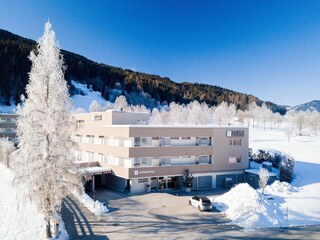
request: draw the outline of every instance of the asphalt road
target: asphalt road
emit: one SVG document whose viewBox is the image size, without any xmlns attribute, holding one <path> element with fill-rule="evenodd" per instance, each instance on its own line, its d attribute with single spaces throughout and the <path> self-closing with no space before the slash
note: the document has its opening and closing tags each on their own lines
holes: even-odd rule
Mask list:
<svg viewBox="0 0 320 240">
<path fill-rule="evenodd" d="M 229 222 L 220 212 L 214 210 L 211 212 L 200 212 L 194 207 L 188 205 L 189 194 L 179 192 L 163 193 L 156 192 L 144 195 L 132 196 L 110 190 L 100 190 L 96 195 L 96 199 L 106 203 L 111 212 L 102 216 L 95 216 L 90 212 L 72 196 L 65 199 L 63 203 L 62 216 L 71 239 L 115 239 L 119 240 L 124 239 L 320 239 L 320 226 L 314 226 L 290 228 L 268 229 L 253 231 L 245 231 L 238 226 L 226 224 Z M 224 191 L 217 190 L 202 192 L 195 194 L 205 194 L 211 197 L 219 195 Z"/>
</svg>

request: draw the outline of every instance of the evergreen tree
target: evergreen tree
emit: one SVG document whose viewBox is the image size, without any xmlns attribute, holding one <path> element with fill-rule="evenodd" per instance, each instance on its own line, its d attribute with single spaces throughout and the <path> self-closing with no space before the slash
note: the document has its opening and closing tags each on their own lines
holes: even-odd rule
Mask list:
<svg viewBox="0 0 320 240">
<path fill-rule="evenodd" d="M 72 143 L 70 138 L 70 134 L 72 124 L 68 115 L 71 106 L 68 91 L 67 83 L 64 78 L 64 73 L 65 69 L 59 47 L 55 37 L 55 32 L 52 30 L 50 22 L 45 23 L 44 35 L 38 40 L 36 53 L 31 52 L 30 59 L 32 63 L 32 67 L 29 76 L 29 82 L 26 88 L 27 99 L 23 99 L 22 106 L 18 111 L 19 116 L 17 124 L 17 135 L 19 139 L 19 155 L 16 166 L 16 181 L 18 185 L 26 188 L 31 200 L 35 202 L 44 214 L 47 228 L 47 238 L 51 237 L 50 224 L 52 222 L 55 211 L 60 211 L 62 200 L 70 191 L 76 190 L 80 191 L 81 187 L 81 183 L 80 178 L 76 175 L 77 171 L 70 151 Z"/>
</svg>

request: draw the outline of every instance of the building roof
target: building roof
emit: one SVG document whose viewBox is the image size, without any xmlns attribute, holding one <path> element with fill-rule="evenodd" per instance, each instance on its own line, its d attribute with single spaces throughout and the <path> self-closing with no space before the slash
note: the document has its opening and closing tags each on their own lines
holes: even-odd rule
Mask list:
<svg viewBox="0 0 320 240">
<path fill-rule="evenodd" d="M 254 175 L 259 175 L 259 169 L 246 169 L 245 172 L 247 173 L 256 174 Z M 269 175 L 269 177 L 277 176 L 277 174 L 272 172 L 268 171 Z"/>
<path fill-rule="evenodd" d="M 80 171 L 83 175 L 95 175 L 106 174 L 110 174 L 111 172 L 111 168 L 105 168 L 98 166 L 92 166 L 94 167 L 89 167 L 81 168 Z"/>
</svg>

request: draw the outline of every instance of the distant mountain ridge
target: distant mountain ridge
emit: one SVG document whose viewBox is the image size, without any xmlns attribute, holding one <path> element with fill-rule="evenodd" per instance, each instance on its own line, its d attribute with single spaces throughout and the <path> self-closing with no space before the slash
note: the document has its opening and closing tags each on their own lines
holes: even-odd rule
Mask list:
<svg viewBox="0 0 320 240">
<path fill-rule="evenodd" d="M 312 111 L 316 111 L 320 112 L 320 100 L 315 100 L 302 104 L 295 106 L 291 109 L 293 109 L 297 111 L 305 111 L 309 110 Z"/>
<path fill-rule="evenodd" d="M 169 103 L 173 101 L 181 104 L 196 100 L 201 102 L 205 102 L 211 106 L 219 104 L 223 101 L 230 103 L 234 103 L 238 109 L 244 110 L 250 102 L 256 102 L 259 106 L 264 102 L 255 96 L 237 92 L 217 86 L 204 84 L 183 82 L 184 83 L 177 83 L 166 77 L 161 77 L 157 75 L 142 73 L 98 63 L 97 63 L 77 54 L 62 50 L 67 68 L 65 76 L 70 86 L 70 95 L 74 94 L 75 89 L 71 86 L 71 80 L 75 80 L 93 87 L 91 88 L 95 91 L 99 91 L 105 99 L 113 101 L 110 97 L 115 95 L 110 93 L 114 90 L 126 96 L 130 104 L 145 104 L 148 108 L 160 103 Z M 35 49 L 36 41 L 21 37 L 5 30 L 0 30 L 0 104 L 10 105 L 10 101 L 12 98 L 16 104 L 20 101 L 20 95 L 25 93 L 25 87 L 28 81 L 28 73 L 31 67 L 31 63 L 27 58 L 31 50 Z M 269 108 L 282 114 L 286 111 L 285 107 L 269 102 L 265 102 Z"/>
</svg>

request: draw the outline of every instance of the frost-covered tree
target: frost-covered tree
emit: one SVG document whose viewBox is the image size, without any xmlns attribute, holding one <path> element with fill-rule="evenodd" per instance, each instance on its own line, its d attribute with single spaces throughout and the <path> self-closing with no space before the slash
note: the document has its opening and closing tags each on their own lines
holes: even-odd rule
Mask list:
<svg viewBox="0 0 320 240">
<path fill-rule="evenodd" d="M 114 109 L 117 110 L 130 110 L 130 108 L 127 101 L 125 96 L 121 95 L 122 96 L 117 97 L 114 103 Z"/>
<path fill-rule="evenodd" d="M 10 154 L 15 151 L 14 143 L 5 138 L 1 138 L 0 141 L 0 162 L 6 165 L 7 168 L 11 167 L 10 164 Z"/>
<path fill-rule="evenodd" d="M 67 83 L 64 78 L 64 74 L 65 68 L 62 56 L 52 28 L 50 22 L 46 22 L 44 30 L 44 35 L 38 40 L 36 51 L 31 53 L 29 57 L 32 63 L 32 67 L 29 73 L 29 81 L 26 87 L 27 98 L 23 100 L 22 107 L 18 110 L 17 133 L 19 140 L 19 154 L 16 161 L 16 177 L 15 181 L 19 187 L 25 188 L 30 198 L 39 208 L 44 213 L 47 229 L 47 238 L 51 237 L 50 223 L 53 221 L 55 211 L 60 211 L 63 198 L 72 191 L 76 190 L 80 191 L 82 187 L 80 179 L 77 174 L 77 170 L 73 160 L 73 156 L 70 150 L 73 144 L 70 139 L 71 135 L 70 131 L 73 125 L 70 120 L 68 114 L 71 109 L 71 104 L 68 92 Z"/>
<path fill-rule="evenodd" d="M 209 109 L 206 103 L 201 103 L 201 105 L 198 101 L 194 100 L 194 101 L 190 103 L 187 105 L 188 117 L 187 122 L 188 124 L 197 125 L 204 125 L 209 123 L 209 117 L 210 119 L 209 113 Z"/>
<path fill-rule="evenodd" d="M 150 113 L 150 110 L 145 107 L 147 106 L 143 105 L 134 105 L 136 106 L 131 106 L 133 112 L 139 112 Z"/>
<path fill-rule="evenodd" d="M 255 120 L 258 114 L 258 107 L 256 103 L 257 102 L 253 102 L 251 103 L 250 103 L 246 112 L 247 112 L 248 118 L 248 127 L 250 124 L 250 118 L 252 121 L 252 125 L 253 129 L 254 127 Z"/>
<path fill-rule="evenodd" d="M 225 116 L 227 125 L 231 125 L 234 124 L 235 119 L 237 111 L 236 112 L 236 108 L 235 104 L 230 104 L 226 110 Z"/>
<path fill-rule="evenodd" d="M 215 120 L 218 125 L 225 125 L 227 123 L 226 118 L 226 113 L 228 109 L 228 105 L 224 100 L 222 103 L 217 106 L 214 112 L 214 116 Z"/>
<path fill-rule="evenodd" d="M 268 183 L 269 177 L 269 173 L 267 169 L 261 167 L 259 171 L 259 187 L 261 188 L 262 192 L 263 195 L 265 190 L 265 189 Z"/>
<path fill-rule="evenodd" d="M 100 103 L 95 100 L 93 100 L 90 105 L 89 108 L 89 112 L 99 112 L 103 111 L 103 109 Z"/>
<path fill-rule="evenodd" d="M 79 107 L 75 109 L 74 113 L 84 113 L 87 111 L 83 108 Z"/>
</svg>

